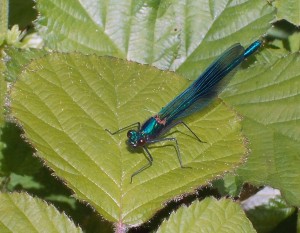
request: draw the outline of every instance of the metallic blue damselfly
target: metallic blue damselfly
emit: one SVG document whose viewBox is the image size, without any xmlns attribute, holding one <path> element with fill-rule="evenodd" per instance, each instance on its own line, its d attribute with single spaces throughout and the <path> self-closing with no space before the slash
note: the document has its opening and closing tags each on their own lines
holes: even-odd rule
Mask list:
<svg viewBox="0 0 300 233">
<path fill-rule="evenodd" d="M 145 153 L 148 163 L 139 169 L 131 175 L 131 183 L 134 176 L 138 174 L 151 166 L 153 161 L 153 158 L 148 149 L 147 145 L 163 141 L 172 141 L 175 143 L 178 159 L 181 167 L 183 168 L 182 161 L 177 139 L 171 137 L 165 138 L 161 137 L 172 128 L 177 125 L 180 124 L 184 125 L 194 136 L 200 142 L 202 142 L 199 137 L 195 134 L 187 124 L 182 121 L 182 118 L 202 109 L 210 102 L 212 98 L 218 95 L 224 85 L 221 81 L 242 62 L 260 48 L 262 41 L 257 40 L 246 49 L 238 43 L 233 45 L 224 52 L 185 90 L 164 107 L 155 115 L 151 117 L 142 124 L 137 122 L 113 132 L 106 129 L 106 131 L 113 135 L 125 130 L 137 127 L 137 130 L 131 130 L 127 131 L 128 143 L 132 148 L 142 147 Z"/>
</svg>

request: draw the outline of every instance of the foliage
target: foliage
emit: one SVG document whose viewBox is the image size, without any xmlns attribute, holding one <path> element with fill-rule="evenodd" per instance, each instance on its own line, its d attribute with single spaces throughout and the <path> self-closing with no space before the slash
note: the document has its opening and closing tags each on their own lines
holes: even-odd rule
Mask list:
<svg viewBox="0 0 300 233">
<path fill-rule="evenodd" d="M 299 125 L 300 114 L 298 104 L 300 100 L 299 34 L 293 24 L 300 26 L 296 8 L 290 15 L 286 5 L 258 0 L 232 1 L 227 0 L 217 1 L 198 0 L 194 1 L 104 1 L 100 0 L 78 1 L 40 0 L 35 6 L 39 14 L 32 10 L 32 0 L 20 5 L 13 1 L 1 3 L 0 41 L 2 60 L 1 64 L 0 101 L 5 105 L 1 121 L 0 163 L 1 185 L 0 223 L 1 232 L 23 232 L 32 228 L 41 233 L 46 229 L 52 232 L 140 232 L 144 231 L 177 232 L 216 232 L 259 232 L 276 231 L 276 227 L 294 216 L 295 210 L 289 206 L 299 206 L 300 186 L 298 181 L 300 160 Z M 126 144 L 126 132 L 111 136 L 105 129 L 113 131 L 138 121 L 142 122 L 157 112 L 194 80 L 210 63 L 232 44 L 239 42 L 245 47 L 260 37 L 266 42 L 262 49 L 242 64 L 220 97 L 202 111 L 190 116 L 184 120 L 205 143 L 199 143 L 185 127 L 178 126 L 166 134 L 177 138 L 185 168 L 180 168 L 174 145 L 166 142 L 148 147 L 154 159 L 153 165 L 129 181 L 132 174 L 147 163 L 142 151 L 130 149 Z M 253 194 L 246 183 L 258 186 L 271 186 L 280 190 L 284 201 L 272 199 L 261 207 L 243 212 L 239 203 L 226 196 L 240 201 Z M 258 221 L 264 209 L 266 222 Z M 27 12 L 20 17 L 17 13 L 20 9 Z M 272 217 L 277 213 L 282 213 L 279 218 Z M 216 200 L 212 195 L 224 198 Z"/>
</svg>

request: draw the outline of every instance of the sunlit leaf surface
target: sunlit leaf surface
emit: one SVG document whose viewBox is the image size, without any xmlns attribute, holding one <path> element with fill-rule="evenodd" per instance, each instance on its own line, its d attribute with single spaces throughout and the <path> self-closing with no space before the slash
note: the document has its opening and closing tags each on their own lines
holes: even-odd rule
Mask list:
<svg viewBox="0 0 300 233">
<path fill-rule="evenodd" d="M 167 135 L 178 139 L 184 165 L 191 168 L 180 168 L 173 143 L 156 144 L 148 147 L 154 158 L 154 165 L 135 177 L 130 185 L 131 174 L 147 163 L 141 150 L 131 150 L 126 144 L 126 132 L 111 136 L 104 129 L 115 130 L 138 121 L 143 121 L 158 111 L 189 84 L 186 80 L 170 72 L 164 72 L 151 67 L 107 57 L 87 56 L 79 54 L 64 54 L 54 53 L 34 61 L 25 68 L 12 90 L 11 97 L 12 114 L 23 127 L 26 136 L 36 149 L 38 154 L 57 175 L 66 181 L 67 185 L 74 191 L 77 198 L 87 201 L 109 221 L 137 225 L 150 218 L 170 198 L 189 192 L 229 170 L 233 169 L 242 162 L 246 152 L 245 142 L 241 134 L 240 120 L 235 113 L 220 101 L 216 101 L 207 109 L 186 119 L 186 122 L 205 143 L 198 142 L 185 127 L 177 126 Z"/>
</svg>

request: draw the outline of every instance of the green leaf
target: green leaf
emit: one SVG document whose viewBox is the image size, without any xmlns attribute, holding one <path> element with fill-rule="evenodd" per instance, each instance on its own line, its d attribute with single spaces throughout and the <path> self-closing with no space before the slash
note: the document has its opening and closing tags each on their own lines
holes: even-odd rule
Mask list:
<svg viewBox="0 0 300 233">
<path fill-rule="evenodd" d="M 272 21 L 274 9 L 266 4 L 264 1 L 255 0 L 253 1 L 243 1 L 242 3 L 232 1 L 223 5 L 218 1 L 212 2 L 213 8 L 205 13 L 209 14 L 213 13 L 213 17 L 209 18 L 207 15 L 202 18 L 195 20 L 191 26 L 190 31 L 200 30 L 199 35 L 202 40 L 198 42 L 197 47 L 185 58 L 183 63 L 178 66 L 177 71 L 178 72 L 188 78 L 194 79 L 218 56 L 235 42 L 239 42 L 245 46 L 256 40 L 264 34 L 270 26 L 269 22 Z M 199 9 L 190 8 L 188 9 L 196 15 L 203 10 L 203 5 L 199 5 Z M 187 40 L 189 39 L 190 35 L 186 35 Z M 208 4 L 211 4 L 211 2 L 204 1 Z M 201 20 L 202 24 L 198 24 Z M 186 50 L 184 54 L 188 52 Z M 200 26 L 195 26 L 196 24 Z"/>
<path fill-rule="evenodd" d="M 246 232 L 244 233 L 256 232 L 253 227 L 250 221 L 246 217 L 243 211 L 239 205 L 230 200 L 223 199 L 219 200 L 219 201 L 213 198 L 207 198 L 200 202 L 195 202 L 188 207 L 184 206 L 179 209 L 174 213 L 172 213 L 169 219 L 163 222 L 158 231 L 158 233 L 171 232 L 178 232 L 182 233 L 197 232 L 206 233 L 217 232 L 221 233 L 222 232 L 239 233 Z"/>
<path fill-rule="evenodd" d="M 33 59 L 38 58 L 43 56 L 47 53 L 45 50 L 37 49 L 32 49 L 22 50 L 17 48 L 11 47 L 9 47 L 9 48 L 5 50 L 7 63 L 6 66 L 7 66 L 7 70 L 5 74 L 5 77 L 7 81 L 11 82 L 15 81 L 25 65 L 26 65 Z"/>
<path fill-rule="evenodd" d="M 8 28 L 8 12 L 9 6 L 8 8 L 9 2 L 8 0 L 4 0 L 0 2 L 0 46 L 1 46 L 6 36 L 6 35 Z"/>
<path fill-rule="evenodd" d="M 279 21 L 280 20 L 286 20 L 290 22 L 296 26 L 300 26 L 300 5 L 298 0 L 288 0 L 286 1 L 275 1 L 274 5 L 276 6 L 277 10 L 277 15 L 276 19 Z"/>
<path fill-rule="evenodd" d="M 41 15 L 37 23 L 37 27 L 47 46 L 52 49 L 65 52 L 76 51 L 93 54 L 113 56 L 139 62 L 153 65 L 159 68 L 175 70 L 179 68 L 181 74 L 193 79 L 217 56 L 236 41 L 247 45 L 265 33 L 274 17 L 274 9 L 265 1 L 258 0 L 230 1 L 225 0 L 169 1 L 164 0 L 158 1 L 145 0 L 141 1 L 107 1 L 103 0 L 85 1 L 66 1 L 62 2 L 58 0 L 41 0 L 37 2 L 37 7 Z"/>
<path fill-rule="evenodd" d="M 6 81 L 5 83 L 4 77 L 4 73 L 6 70 L 5 63 L 4 65 L 3 59 L 1 59 L 0 64 L 0 105 L 3 106 L 4 106 L 5 100 L 5 96 L 7 88 Z M 3 127 L 4 123 L 4 112 L 3 107 L 1 107 L 0 120 L 0 127 Z"/>
<path fill-rule="evenodd" d="M 30 189 L 41 189 L 42 185 L 36 181 L 34 179 L 32 176 L 22 175 L 20 175 L 13 173 L 12 172 L 9 178 L 9 185 L 11 186 L 11 190 L 12 189 L 17 186 L 20 185 L 25 189 L 29 190 Z"/>
<path fill-rule="evenodd" d="M 294 225 L 289 222 L 290 224 L 285 225 L 276 231 L 275 230 L 283 221 L 291 217 L 291 215 L 295 213 L 296 209 L 295 207 L 289 207 L 281 197 L 271 198 L 267 203 L 257 206 L 253 209 L 251 209 L 246 212 L 247 216 L 251 221 L 253 225 L 258 232 L 266 233 L 271 232 L 294 232 Z"/>
<path fill-rule="evenodd" d="M 133 184 L 130 184 L 130 176 L 147 162 L 141 150 L 130 150 L 126 144 L 126 132 L 111 136 L 105 129 L 113 131 L 138 121 L 143 121 L 158 111 L 188 85 L 187 81 L 170 72 L 164 72 L 148 66 L 107 57 L 87 56 L 79 54 L 64 54 L 54 53 L 32 62 L 23 70 L 11 93 L 11 107 L 12 113 L 23 127 L 25 134 L 49 167 L 54 170 L 57 175 L 65 180 L 67 185 L 74 191 L 77 198 L 88 202 L 109 221 L 135 225 L 140 224 L 148 219 L 168 200 L 176 196 L 190 192 L 225 172 L 233 169 L 241 163 L 246 152 L 238 118 L 235 113 L 218 100 L 208 108 L 186 119 L 186 122 L 205 143 L 198 142 L 185 127 L 179 126 L 167 135 L 178 139 L 184 165 L 192 168 L 181 169 L 179 164 L 173 143 L 156 144 L 148 147 L 154 159 L 153 166 L 134 177 Z"/>
<path fill-rule="evenodd" d="M 300 50 L 300 33 L 294 33 L 293 35 L 289 37 L 289 41 L 290 47 L 291 52 L 299 52 Z"/>
<path fill-rule="evenodd" d="M 226 196 L 229 195 L 233 197 L 235 197 L 239 196 L 243 184 L 240 178 L 240 177 L 235 174 L 231 173 L 225 175 L 223 175 L 225 176 L 217 180 L 213 181 L 213 187 L 218 189 L 218 191 L 222 196 Z"/>
<path fill-rule="evenodd" d="M 287 56 L 270 65 L 270 64 L 257 65 L 254 69 L 249 69 L 238 73 L 229 85 L 227 91 L 222 96 L 226 101 L 233 105 L 244 116 L 243 129 L 250 142 L 251 153 L 246 164 L 239 170 L 239 174 L 247 181 L 253 182 L 258 185 L 268 184 L 275 188 L 280 189 L 289 204 L 294 205 L 300 205 L 299 199 L 300 189 L 299 179 L 300 175 L 299 167 L 300 163 L 299 153 L 300 149 L 300 110 L 299 106 L 300 98 L 300 69 L 299 65 L 300 59 L 299 54 L 295 53 Z"/>
<path fill-rule="evenodd" d="M 24 232 L 38 232 L 45 233 L 49 232 L 53 233 L 72 232 L 82 232 L 80 228 L 76 227 L 65 214 L 60 213 L 52 206 L 41 200 L 32 197 L 26 194 L 22 193 L 18 193 L 10 194 L 0 193 L 0 232 L 6 233 L 15 232 L 13 233 Z"/>
</svg>

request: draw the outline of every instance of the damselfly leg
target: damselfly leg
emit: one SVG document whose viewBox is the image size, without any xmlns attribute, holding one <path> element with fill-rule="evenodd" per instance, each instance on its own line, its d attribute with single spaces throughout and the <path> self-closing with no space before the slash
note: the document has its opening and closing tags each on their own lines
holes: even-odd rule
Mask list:
<svg viewBox="0 0 300 233">
<path fill-rule="evenodd" d="M 179 122 L 176 122 L 167 127 L 166 130 L 167 131 L 172 128 L 176 126 L 176 125 L 183 124 L 194 136 L 199 142 L 206 143 L 206 142 L 201 140 L 193 131 L 186 123 L 182 121 L 177 121 Z"/>
<path fill-rule="evenodd" d="M 121 128 L 114 132 L 112 132 L 108 129 L 105 129 L 105 132 L 106 130 L 109 134 L 114 135 L 126 130 L 133 128 L 136 126 L 139 131 L 141 126 L 140 122 L 136 122 L 132 124 L 125 127 Z"/>
<path fill-rule="evenodd" d="M 143 150 L 145 151 L 145 156 L 148 161 L 148 164 L 145 165 L 131 175 L 131 178 L 130 183 L 132 183 L 133 179 L 133 177 L 140 173 L 151 166 L 152 166 L 153 158 L 150 153 L 146 146 L 143 146 Z"/>
</svg>

